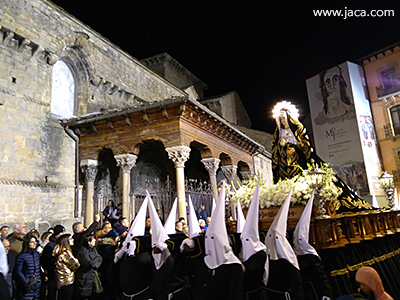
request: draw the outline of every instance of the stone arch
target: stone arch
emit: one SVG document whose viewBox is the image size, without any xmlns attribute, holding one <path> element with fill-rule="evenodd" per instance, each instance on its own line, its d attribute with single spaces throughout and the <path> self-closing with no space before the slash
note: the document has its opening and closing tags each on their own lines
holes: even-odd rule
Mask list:
<svg viewBox="0 0 400 300">
<path fill-rule="evenodd" d="M 174 182 L 175 180 L 175 171 L 173 162 L 169 159 L 163 143 L 161 141 L 153 140 L 145 140 L 135 146 L 135 151 L 137 151 L 137 154 L 135 153 L 138 157 L 136 161 L 136 165 L 133 171 L 131 187 L 132 191 L 137 187 L 141 192 L 141 188 L 143 188 L 143 184 L 140 180 L 140 172 L 143 166 L 148 172 L 154 173 L 155 176 L 157 176 L 161 183 L 165 181 L 168 176 L 170 180 Z M 152 171 L 149 169 L 155 169 Z"/>
<path fill-rule="evenodd" d="M 95 213 L 101 213 L 107 204 L 109 200 L 113 200 L 115 205 L 121 200 L 121 192 L 119 186 L 123 186 L 120 182 L 119 169 L 112 150 L 107 148 L 103 148 L 99 150 L 97 161 L 98 161 L 98 170 L 94 184 L 95 188 L 94 195 L 94 203 Z"/>
<path fill-rule="evenodd" d="M 241 181 L 242 180 L 247 180 L 249 179 L 249 175 L 251 175 L 251 171 L 250 166 L 246 163 L 242 161 L 239 161 L 237 165 L 237 174 Z"/>
<path fill-rule="evenodd" d="M 75 104 L 76 105 L 75 114 L 77 116 L 83 115 L 89 112 L 88 110 L 90 102 L 90 93 L 89 89 L 90 85 L 90 80 L 93 76 L 93 70 L 92 65 L 88 56 L 82 47 L 74 45 L 74 46 L 66 46 L 60 54 L 60 58 L 71 70 L 74 76 L 76 88 L 75 95 L 76 95 Z"/>
<path fill-rule="evenodd" d="M 210 149 L 206 146 L 198 142 L 194 141 L 189 144 L 191 149 L 189 158 L 185 164 L 185 177 L 192 179 L 197 179 L 203 182 L 205 181 L 209 182 L 209 174 L 201 160 L 203 158 L 211 157 L 211 153 Z"/>
<path fill-rule="evenodd" d="M 50 109 L 51 107 L 51 116 L 59 119 L 66 118 L 70 118 L 76 115 L 76 84 L 75 75 L 67 63 L 63 62 L 65 61 L 61 59 L 54 64 L 53 69 L 52 75 L 51 102 Z"/>
<path fill-rule="evenodd" d="M 246 171 L 250 171 L 250 168 L 248 164 L 242 161 L 239 161 L 237 167 L 238 165 L 238 170 L 243 171 L 241 172 Z"/>
<path fill-rule="evenodd" d="M 132 147 L 131 148 L 132 153 L 135 155 L 139 155 L 140 149 L 144 144 L 142 143 L 144 142 L 140 142 L 136 144 Z"/>
<path fill-rule="evenodd" d="M 162 217 L 166 217 L 172 204 L 175 194 L 171 197 L 172 194 L 168 193 L 165 185 L 170 182 L 172 186 L 176 186 L 175 168 L 173 162 L 168 158 L 168 154 L 163 143 L 157 140 L 144 140 L 134 146 L 137 155 L 136 166 L 132 169 L 131 184 L 131 192 L 132 198 L 135 202 L 135 211 L 137 212 L 141 205 L 147 190 L 150 194 L 156 208 L 160 209 Z"/>
<path fill-rule="evenodd" d="M 212 153 L 211 149 L 207 146 L 203 144 L 196 141 L 192 141 L 190 144 L 190 148 L 194 148 L 198 150 L 200 152 L 201 156 L 201 158 L 207 158 L 212 157 Z"/>
<path fill-rule="evenodd" d="M 219 158 L 221 161 L 221 166 L 232 165 L 232 161 L 231 157 L 227 154 L 222 152 L 221 154 L 220 152 Z"/>
</svg>

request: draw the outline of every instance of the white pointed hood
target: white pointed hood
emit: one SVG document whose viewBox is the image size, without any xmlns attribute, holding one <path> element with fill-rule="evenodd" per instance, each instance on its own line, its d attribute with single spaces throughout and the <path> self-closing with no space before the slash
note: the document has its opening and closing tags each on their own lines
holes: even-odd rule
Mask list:
<svg viewBox="0 0 400 300">
<path fill-rule="evenodd" d="M 246 261 L 253 255 L 259 251 L 266 250 L 266 246 L 260 241 L 259 234 L 259 228 L 258 224 L 259 220 L 259 195 L 260 181 L 259 181 L 254 192 L 247 215 L 247 218 L 242 232 L 240 236 L 242 243 L 242 248 L 243 260 Z"/>
<path fill-rule="evenodd" d="M 299 221 L 296 226 L 293 237 L 294 250 L 297 255 L 302 255 L 311 254 L 319 257 L 318 253 L 317 253 L 316 249 L 309 244 L 309 231 L 310 227 L 311 217 L 314 201 L 314 190 L 305 208 Z"/>
<path fill-rule="evenodd" d="M 237 203 L 237 228 L 236 232 L 239 233 L 241 233 L 242 232 L 245 225 L 246 220 L 244 216 L 240 201 L 238 198 Z"/>
<path fill-rule="evenodd" d="M 169 237 L 164 228 L 158 215 L 152 200 L 147 190 L 146 192 L 149 198 L 148 205 L 149 212 L 151 223 L 152 234 L 151 235 L 151 244 L 152 248 L 158 247 L 162 251 L 168 247 L 165 241 L 169 239 Z M 161 267 L 168 257 L 164 252 L 162 253 L 156 254 L 152 250 L 152 255 L 154 259 L 155 266 L 157 270 Z"/>
<path fill-rule="evenodd" d="M 190 195 L 189 195 L 188 199 L 189 207 L 189 218 L 188 222 L 189 230 L 189 237 L 192 238 L 197 236 L 201 233 L 201 229 L 193 206 Z"/>
<path fill-rule="evenodd" d="M 177 199 L 176 197 L 172 206 L 169 214 L 164 226 L 165 229 L 167 234 L 175 234 L 176 232 L 175 226 L 177 213 Z"/>
<path fill-rule="evenodd" d="M 267 248 L 267 252 L 271 260 L 285 259 L 289 261 L 292 265 L 299 269 L 299 267 L 296 255 L 293 250 L 286 237 L 287 225 L 288 211 L 289 211 L 292 189 L 291 189 L 286 199 L 282 205 L 271 226 L 268 231 L 265 240 L 265 244 Z"/>
<path fill-rule="evenodd" d="M 205 263 L 209 269 L 214 269 L 224 264 L 232 264 L 236 263 L 241 264 L 240 260 L 235 256 L 229 243 L 225 221 L 225 182 L 223 182 L 221 190 L 216 207 L 212 215 L 211 222 L 206 233 L 205 238 L 205 255 L 204 259 Z"/>
<path fill-rule="evenodd" d="M 123 251 L 132 257 L 135 253 L 136 246 L 136 242 L 132 241 L 132 238 L 138 236 L 143 236 L 145 233 L 145 229 L 146 215 L 149 198 L 150 197 L 146 196 L 128 232 L 125 240 L 123 243 L 122 247 Z"/>
</svg>

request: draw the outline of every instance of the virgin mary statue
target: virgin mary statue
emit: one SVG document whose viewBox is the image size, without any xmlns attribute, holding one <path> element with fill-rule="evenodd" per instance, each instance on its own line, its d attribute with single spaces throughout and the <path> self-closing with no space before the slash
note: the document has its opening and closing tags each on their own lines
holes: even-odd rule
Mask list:
<svg viewBox="0 0 400 300">
<path fill-rule="evenodd" d="M 272 150 L 272 160 L 273 180 L 275 185 L 280 180 L 290 179 L 300 174 L 309 167 L 307 164 L 318 164 L 325 163 L 312 149 L 305 127 L 298 119 L 298 111 L 294 105 L 287 101 L 282 101 L 277 104 L 272 112 L 277 124 L 274 135 Z M 354 211 L 372 209 L 371 205 L 358 196 L 355 192 L 336 175 L 335 185 L 342 189 L 342 194 L 338 197 L 338 201 L 336 201 L 335 208 L 338 213 L 346 211 Z"/>
<path fill-rule="evenodd" d="M 314 163 L 314 159 L 312 156 L 312 148 L 304 126 L 298 119 L 298 111 L 294 105 L 286 101 L 282 101 L 277 104 L 274 109 L 273 112 L 277 125 L 274 135 L 272 151 L 273 180 L 275 184 L 281 179 L 283 180 L 292 178 L 297 175 L 302 173 L 302 169 L 307 169 L 307 163 Z"/>
</svg>

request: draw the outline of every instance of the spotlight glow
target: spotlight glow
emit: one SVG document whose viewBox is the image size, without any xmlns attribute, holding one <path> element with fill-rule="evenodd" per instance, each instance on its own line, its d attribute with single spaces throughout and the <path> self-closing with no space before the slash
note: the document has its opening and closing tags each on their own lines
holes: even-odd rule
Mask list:
<svg viewBox="0 0 400 300">
<path fill-rule="evenodd" d="M 278 102 L 275 106 L 272 112 L 275 119 L 279 117 L 281 109 L 282 110 L 287 110 L 292 118 L 298 120 L 299 114 L 298 109 L 294 106 L 296 105 L 291 104 L 291 102 L 284 100 L 285 101 Z"/>
</svg>

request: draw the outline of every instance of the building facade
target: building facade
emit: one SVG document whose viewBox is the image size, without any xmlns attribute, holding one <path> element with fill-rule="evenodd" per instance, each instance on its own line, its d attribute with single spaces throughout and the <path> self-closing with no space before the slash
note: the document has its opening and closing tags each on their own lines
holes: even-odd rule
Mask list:
<svg viewBox="0 0 400 300">
<path fill-rule="evenodd" d="M 379 177 L 384 170 L 393 175 L 395 187 L 400 190 L 400 139 L 400 45 L 396 44 L 360 59 L 358 64 L 346 62 L 323 72 L 307 80 L 307 85 L 310 108 L 310 122 L 312 126 L 312 134 L 317 153 L 327 162 L 331 163 L 343 181 L 347 183 L 356 193 L 372 204 L 372 196 L 376 196 L 380 207 L 388 207 L 384 192 L 379 183 Z"/>
<path fill-rule="evenodd" d="M 382 160 L 382 169 L 394 176 L 394 182 L 396 187 L 400 192 L 400 95 L 400 44 L 397 44 L 372 54 L 361 60 L 365 73 L 371 105 L 374 122 Z"/>
<path fill-rule="evenodd" d="M 139 61 L 51 2 L 44 0 L 4 0 L 0 8 L 0 166 L 0 210 L 4 212 L 0 218 L 0 224 L 11 224 L 22 221 L 41 230 L 60 222 L 67 226 L 84 217 L 86 225 L 110 198 L 123 202 L 127 211 L 131 206 L 132 188 L 135 182 L 145 183 L 147 189 L 152 183 L 147 176 L 165 181 L 169 178 L 179 187 L 178 195 L 183 202 L 182 186 L 185 174 L 183 161 L 177 176 L 175 159 L 186 157 L 192 166 L 192 174 L 199 180 L 210 180 L 208 168 L 214 168 L 211 173 L 224 169 L 240 179 L 247 173 L 262 172 L 254 168 L 253 157 L 265 165 L 270 165 L 269 154 L 263 146 L 237 129 L 230 123 L 200 103 L 207 86 L 170 57 L 167 69 L 172 71 L 163 73 L 148 61 Z M 212 122 L 206 126 L 217 144 L 225 144 L 225 148 L 208 155 L 197 139 L 199 132 L 193 125 L 186 128 L 179 127 L 175 137 L 183 136 L 182 130 L 188 130 L 186 141 L 176 138 L 173 144 L 163 145 L 169 133 L 168 127 L 164 128 L 164 136 L 149 134 L 147 126 L 141 127 L 143 121 L 151 123 L 152 118 L 160 113 L 164 120 L 169 120 L 169 109 L 175 109 L 174 102 L 191 107 L 191 114 L 185 117 L 192 122 Z M 138 138 L 132 148 L 123 143 L 113 143 L 112 134 L 119 125 L 121 116 L 112 114 L 117 111 L 131 114 L 123 117 L 126 126 L 138 124 L 134 131 Z M 90 129 L 107 135 L 108 140 L 87 151 L 86 145 L 90 145 Z M 201 172 L 195 172 L 199 163 L 204 157 L 213 160 L 200 162 Z M 193 163 L 190 152 L 196 153 L 198 159 Z M 178 150 L 176 158 L 166 148 Z M 157 167 L 158 161 L 151 161 L 155 156 L 163 158 Z M 136 122 L 139 115 L 141 122 Z"/>
</svg>

